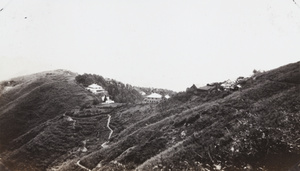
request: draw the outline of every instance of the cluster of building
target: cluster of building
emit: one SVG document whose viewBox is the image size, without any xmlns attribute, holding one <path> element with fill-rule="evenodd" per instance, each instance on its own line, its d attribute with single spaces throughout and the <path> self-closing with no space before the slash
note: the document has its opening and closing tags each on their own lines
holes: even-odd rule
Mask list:
<svg viewBox="0 0 300 171">
<path fill-rule="evenodd" d="M 102 95 L 101 100 L 102 98 L 103 103 L 114 103 L 114 101 L 109 98 L 109 95 L 107 91 L 101 86 L 97 84 L 90 84 L 86 89 L 95 94 L 97 94 Z M 146 95 L 146 93 L 142 91 L 139 91 L 139 92 L 144 98 L 143 103 L 157 103 L 164 99 L 169 99 L 170 97 L 171 96 L 167 95 L 164 96 L 160 94 L 156 93 L 151 93 L 150 95 Z"/>
<path fill-rule="evenodd" d="M 223 82 L 221 82 L 211 83 L 204 86 L 196 85 L 195 84 L 191 87 L 187 89 L 188 92 L 192 92 L 196 93 L 203 92 L 223 91 L 234 91 L 240 89 L 242 87 L 241 83 L 246 81 L 247 78 L 240 77 L 235 81 L 227 80 Z"/>
</svg>

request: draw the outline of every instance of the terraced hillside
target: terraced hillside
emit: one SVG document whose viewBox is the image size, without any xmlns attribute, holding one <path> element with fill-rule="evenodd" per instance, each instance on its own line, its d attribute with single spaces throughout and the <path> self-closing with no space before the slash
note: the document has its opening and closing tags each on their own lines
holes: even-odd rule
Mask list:
<svg viewBox="0 0 300 171">
<path fill-rule="evenodd" d="M 6 167 L 12 170 L 141 170 L 266 170 L 275 171 L 288 170 L 293 167 L 297 169 L 296 163 L 300 161 L 300 111 L 300 61 L 263 73 L 257 73 L 243 83 L 242 88 L 236 91 L 207 91 L 194 93 L 193 91 L 182 92 L 158 104 L 130 104 L 90 105 L 93 100 L 92 94 L 84 94 L 72 78 L 65 75 L 61 77 L 67 80 L 59 83 L 69 85 L 74 88 L 62 89 L 67 92 L 71 89 L 80 90 L 82 96 L 77 97 L 59 98 L 61 106 L 53 109 L 48 104 L 49 97 L 43 97 L 34 91 L 25 91 L 28 97 L 34 96 L 34 102 L 40 106 L 44 104 L 51 111 L 61 109 L 55 113 L 49 112 L 46 118 L 40 110 L 47 111 L 41 107 L 37 109 L 33 105 L 27 106 L 28 101 L 20 100 L 20 104 L 10 101 L 9 96 L 2 95 L 7 100 L 1 100 L 2 112 L 0 116 L 1 130 L 5 129 L 2 123 L 13 127 L 8 129 L 13 135 L 1 131 L 0 141 L 2 146 L 1 161 Z M 16 119 L 15 114 L 21 118 L 24 110 L 29 108 L 31 112 L 25 112 L 26 119 Z M 47 90 L 56 92 L 57 88 L 48 87 Z M 39 120 L 29 114 L 37 113 Z M 58 91 L 57 96 L 64 93 Z M 19 122 L 23 126 L 18 128 Z M 26 90 L 26 85 L 22 88 Z"/>
</svg>

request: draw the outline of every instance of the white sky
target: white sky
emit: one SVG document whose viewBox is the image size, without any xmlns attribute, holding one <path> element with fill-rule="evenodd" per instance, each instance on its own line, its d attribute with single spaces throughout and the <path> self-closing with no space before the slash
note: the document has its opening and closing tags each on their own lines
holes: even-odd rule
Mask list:
<svg viewBox="0 0 300 171">
<path fill-rule="evenodd" d="M 194 83 L 201 84 L 235 78 L 239 76 L 249 76 L 253 69 L 268 70 L 293 62 L 300 61 L 300 8 L 291 0 L 191 0 L 153 0 L 149 1 L 143 0 L 111 0 L 107 1 L 95 0 L 0 0 L 0 27 L 0 80 L 47 70 L 60 69 L 66 69 L 80 73 L 93 73 L 134 85 L 140 86 L 166 88 L 182 91 Z M 300 0 L 296 1 L 300 5 Z"/>
</svg>

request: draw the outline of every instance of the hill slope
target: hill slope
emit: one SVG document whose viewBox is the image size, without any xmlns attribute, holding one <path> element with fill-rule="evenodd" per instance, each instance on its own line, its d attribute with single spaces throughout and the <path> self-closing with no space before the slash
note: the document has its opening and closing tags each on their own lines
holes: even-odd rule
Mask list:
<svg viewBox="0 0 300 171">
<path fill-rule="evenodd" d="M 90 93 L 86 92 L 78 85 L 74 81 L 75 74 L 68 71 L 59 70 L 52 72 L 48 72 L 22 77 L 16 78 L 10 81 L 13 85 L 5 87 L 1 94 L 0 103 L 0 151 L 7 148 L 7 146 L 12 140 L 25 133 L 31 129 L 57 116 L 62 114 L 66 111 L 70 110 L 77 106 L 81 106 L 87 103 L 91 103 L 94 98 Z"/>
<path fill-rule="evenodd" d="M 90 154 L 82 159 L 82 163 L 91 168 L 95 168 L 99 164 L 103 166 L 95 170 L 105 170 L 111 167 L 142 170 L 168 169 L 177 170 L 196 170 L 202 168 L 214 169 L 221 168 L 227 170 L 242 170 L 246 168 L 273 170 L 286 170 L 300 159 L 299 141 L 300 101 L 299 86 L 300 70 L 300 63 L 298 62 L 264 73 L 258 74 L 248 80 L 240 91 L 230 92 L 215 92 L 215 94 L 202 93 L 197 95 L 186 93 L 179 94 L 172 99 L 156 106 L 152 112 L 148 113 L 147 117 L 124 130 L 114 138 L 111 146 Z M 142 112 L 136 115 L 143 115 Z"/>
<path fill-rule="evenodd" d="M 18 103 L 18 98 L 13 98 L 14 103 L 4 94 L 6 100 L 1 100 L 0 130 L 5 129 L 11 122 L 12 128 L 7 129 L 14 134 L 9 134 L 1 131 L 1 145 L 6 151 L 1 153 L 2 163 L 11 170 L 87 170 L 82 167 L 94 170 L 199 170 L 207 169 L 212 170 L 275 170 L 287 170 L 300 160 L 300 124 L 300 61 L 263 73 L 257 73 L 246 81 L 241 89 L 237 91 L 219 91 L 195 93 L 191 92 L 185 92 L 179 93 L 170 99 L 157 104 L 123 104 L 87 106 L 79 109 L 76 105 L 91 102 L 93 97 L 78 90 L 83 94 L 79 98 L 67 95 L 59 98 L 58 116 L 51 112 L 46 116 L 42 115 L 48 110 L 41 108 L 43 105 L 52 111 L 48 96 L 41 97 L 42 92 L 35 94 L 37 90 L 25 86 L 17 91 L 27 95 L 29 100 Z M 79 86 L 65 77 L 66 81 L 60 83 L 72 86 L 72 94 Z M 46 90 L 64 94 L 70 89 L 55 89 L 48 87 Z M 29 101 L 40 106 L 34 109 L 35 105 L 27 106 Z M 43 86 L 34 81 L 30 84 L 42 86 L 39 90 L 43 90 Z M 33 118 L 30 120 L 22 119 L 22 115 Z M 30 101 L 31 94 L 39 99 Z M 30 116 L 32 113 L 38 114 L 38 118 Z M 76 99 L 76 104 L 69 106 L 65 104 L 74 104 Z M 23 109 L 31 109 L 29 112 Z M 17 126 L 20 122 L 22 127 Z M 13 117 L 16 113 L 18 117 Z"/>
</svg>

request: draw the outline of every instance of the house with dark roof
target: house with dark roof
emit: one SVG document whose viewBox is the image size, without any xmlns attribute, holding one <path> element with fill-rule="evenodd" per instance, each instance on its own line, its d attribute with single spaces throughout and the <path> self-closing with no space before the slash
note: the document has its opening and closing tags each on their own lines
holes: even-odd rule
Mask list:
<svg viewBox="0 0 300 171">
<path fill-rule="evenodd" d="M 194 92 L 192 93 L 197 94 L 203 92 L 209 92 L 216 88 L 216 87 L 215 85 L 211 85 L 207 84 L 206 86 L 201 86 L 193 84 L 194 85 L 189 88 L 187 88 L 187 92 Z"/>
<path fill-rule="evenodd" d="M 205 86 L 196 86 L 198 91 L 209 91 L 215 88 L 216 87 L 211 85 L 207 85 Z"/>
</svg>

